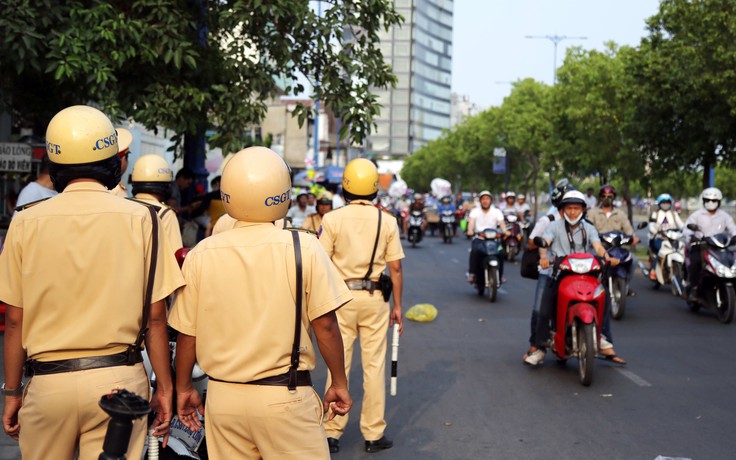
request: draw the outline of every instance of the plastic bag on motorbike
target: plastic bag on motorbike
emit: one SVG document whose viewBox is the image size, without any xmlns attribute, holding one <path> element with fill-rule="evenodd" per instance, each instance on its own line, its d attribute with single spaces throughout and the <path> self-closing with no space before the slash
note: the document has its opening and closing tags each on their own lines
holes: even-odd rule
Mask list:
<svg viewBox="0 0 736 460">
<path fill-rule="evenodd" d="M 405 181 L 401 180 L 397 180 L 391 184 L 388 191 L 388 195 L 393 198 L 397 199 L 406 194 L 408 190 L 408 187 Z"/>
<path fill-rule="evenodd" d="M 416 304 L 409 309 L 406 314 L 406 317 L 411 320 L 419 322 L 430 322 L 434 320 L 437 316 L 438 312 L 434 306 L 430 304 Z"/>
<path fill-rule="evenodd" d="M 452 195 L 452 190 L 450 182 L 444 179 L 440 178 L 435 178 L 430 182 L 430 187 L 433 193 L 439 198 L 445 196 Z"/>
</svg>

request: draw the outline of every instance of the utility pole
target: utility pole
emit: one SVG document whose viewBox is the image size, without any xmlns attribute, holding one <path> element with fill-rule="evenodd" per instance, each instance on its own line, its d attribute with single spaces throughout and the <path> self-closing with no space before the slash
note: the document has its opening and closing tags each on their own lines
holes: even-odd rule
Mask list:
<svg viewBox="0 0 736 460">
<path fill-rule="evenodd" d="M 534 36 L 528 35 L 524 38 L 531 39 L 546 39 L 552 41 L 554 48 L 553 78 L 553 85 L 557 84 L 556 83 L 557 55 L 557 47 L 560 42 L 564 40 L 587 40 L 587 37 L 583 36 L 564 36 L 554 35 Z"/>
</svg>

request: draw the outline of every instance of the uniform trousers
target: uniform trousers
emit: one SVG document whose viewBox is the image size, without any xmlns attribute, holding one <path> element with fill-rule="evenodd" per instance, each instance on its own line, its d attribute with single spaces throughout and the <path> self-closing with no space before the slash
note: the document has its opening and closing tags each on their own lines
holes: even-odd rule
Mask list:
<svg viewBox="0 0 736 460">
<path fill-rule="evenodd" d="M 79 460 L 97 460 L 102 452 L 104 439 L 110 418 L 98 405 L 101 397 L 118 389 L 124 389 L 150 400 L 150 386 L 143 363 L 131 366 L 120 366 L 55 374 L 34 376 L 27 385 L 19 413 L 20 433 L 20 447 L 23 460 L 73 459 L 78 445 L 79 451 Z M 141 457 L 145 441 L 147 417 L 135 420 L 126 458 L 137 459 Z"/>
<path fill-rule="evenodd" d="M 363 437 L 368 441 L 379 440 L 384 434 L 386 423 L 385 419 L 386 383 L 385 371 L 386 365 L 387 336 L 389 320 L 389 304 L 383 300 L 381 292 L 377 289 L 372 296 L 368 291 L 352 291 L 354 300 L 346 304 L 336 312 L 345 351 L 345 364 L 346 376 L 350 374 L 355 338 L 360 335 L 361 360 L 363 369 L 363 386 L 364 392 L 361 411 L 360 427 Z M 328 437 L 339 439 L 343 433 L 348 422 L 348 416 L 338 416 L 324 425 Z M 330 382 L 329 375 L 327 384 L 329 388 Z"/>
<path fill-rule="evenodd" d="M 329 460 L 330 456 L 323 424 L 323 405 L 319 396 L 311 386 L 298 386 L 293 394 L 286 386 L 253 385 L 221 382 L 210 380 L 208 385 L 207 400 L 205 407 L 205 430 L 207 438 L 207 453 L 211 460 L 238 460 L 242 459 L 291 460 L 318 459 Z"/>
</svg>

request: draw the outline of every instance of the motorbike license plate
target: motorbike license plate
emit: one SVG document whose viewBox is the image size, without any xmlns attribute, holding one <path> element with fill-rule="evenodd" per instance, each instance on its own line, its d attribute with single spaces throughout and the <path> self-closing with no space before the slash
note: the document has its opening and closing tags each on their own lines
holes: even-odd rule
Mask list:
<svg viewBox="0 0 736 460">
<path fill-rule="evenodd" d="M 196 452 L 204 439 L 205 435 L 205 431 L 204 424 L 198 431 L 193 432 L 182 423 L 175 414 L 171 421 L 170 428 L 170 436 L 178 439 L 187 445 L 187 446 L 192 452 Z"/>
<path fill-rule="evenodd" d="M 453 223 L 455 219 L 452 217 L 442 217 L 442 221 L 445 223 Z"/>
</svg>

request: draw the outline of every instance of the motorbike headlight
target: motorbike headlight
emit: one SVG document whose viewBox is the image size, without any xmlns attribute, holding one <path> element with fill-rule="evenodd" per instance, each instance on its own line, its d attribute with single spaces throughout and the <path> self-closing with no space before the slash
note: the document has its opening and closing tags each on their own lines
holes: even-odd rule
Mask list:
<svg viewBox="0 0 736 460">
<path fill-rule="evenodd" d="M 712 257 L 711 256 L 708 260 L 710 264 L 714 270 L 716 275 L 723 278 L 732 278 L 736 277 L 736 271 L 733 270 Z"/>
<path fill-rule="evenodd" d="M 590 272 L 593 264 L 593 258 L 587 258 L 585 259 L 569 259 L 570 267 L 573 272 L 580 274 L 584 274 Z"/>
</svg>

